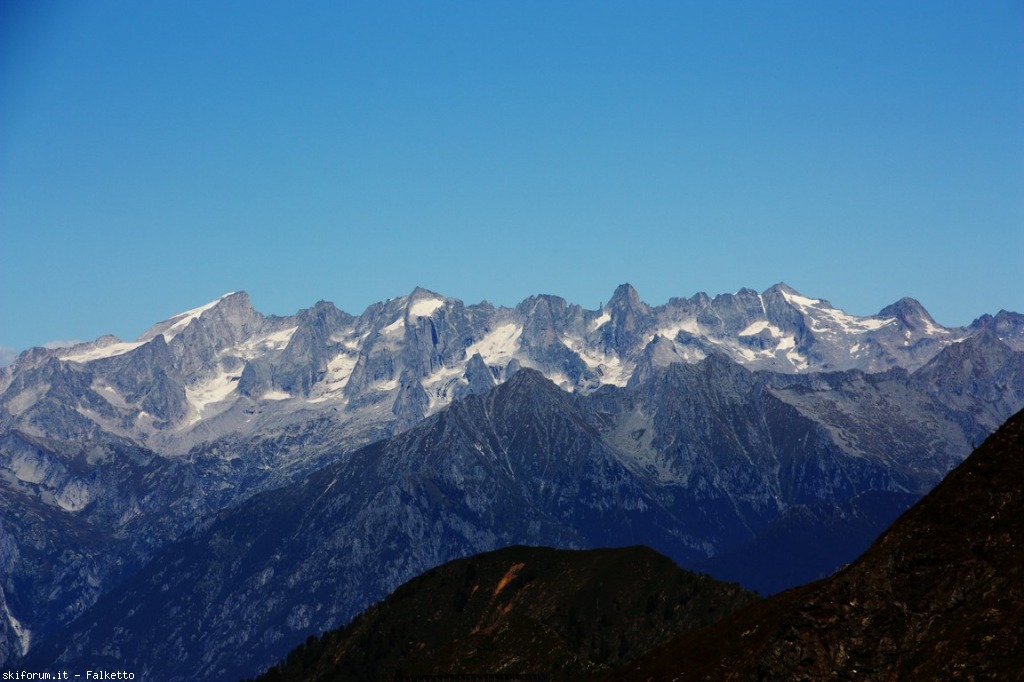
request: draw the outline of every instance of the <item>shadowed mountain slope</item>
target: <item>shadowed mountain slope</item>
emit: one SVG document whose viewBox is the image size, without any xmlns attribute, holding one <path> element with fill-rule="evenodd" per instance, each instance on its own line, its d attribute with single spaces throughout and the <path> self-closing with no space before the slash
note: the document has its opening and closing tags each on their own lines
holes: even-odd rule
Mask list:
<svg viewBox="0 0 1024 682">
<path fill-rule="evenodd" d="M 645 547 L 580 551 L 517 546 L 449 562 L 408 582 L 345 627 L 305 643 L 259 679 L 263 682 L 299 680 L 390 680 L 398 676 L 470 674 L 542 675 L 548 680 L 570 680 L 599 675 L 647 650 L 650 646 L 691 629 L 706 626 L 754 600 L 754 596 L 738 587 L 680 569 L 669 559 Z"/>
<path fill-rule="evenodd" d="M 863 679 L 872 680 L 1021 679 L 1024 662 L 1024 528 L 1024 414 L 1015 415 L 918 504 L 900 518 L 856 563 L 824 581 L 798 588 L 759 603 L 708 629 L 687 634 L 659 649 L 614 677 L 623 680 L 664 680 Z"/>
</svg>

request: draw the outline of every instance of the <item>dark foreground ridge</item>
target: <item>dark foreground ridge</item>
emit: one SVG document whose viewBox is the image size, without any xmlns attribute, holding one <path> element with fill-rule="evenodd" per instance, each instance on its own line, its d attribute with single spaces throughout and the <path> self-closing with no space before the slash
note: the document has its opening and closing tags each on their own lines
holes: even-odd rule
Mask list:
<svg viewBox="0 0 1024 682">
<path fill-rule="evenodd" d="M 1024 414 L 1016 414 L 934 490 L 896 522 L 857 562 L 826 580 L 777 595 L 702 631 L 686 634 L 631 665 L 613 679 L 628 680 L 821 680 L 825 679 L 906 680 L 1024 680 L 1024 484 Z"/>
<path fill-rule="evenodd" d="M 494 680 L 572 680 L 600 677 L 657 644 L 691 628 L 707 626 L 756 599 L 740 587 L 679 569 L 672 561 L 645 547 L 580 551 L 516 546 L 450 562 L 404 584 L 384 601 L 370 608 L 346 627 L 309 640 L 259 679 L 264 682 L 291 680 Z"/>
</svg>

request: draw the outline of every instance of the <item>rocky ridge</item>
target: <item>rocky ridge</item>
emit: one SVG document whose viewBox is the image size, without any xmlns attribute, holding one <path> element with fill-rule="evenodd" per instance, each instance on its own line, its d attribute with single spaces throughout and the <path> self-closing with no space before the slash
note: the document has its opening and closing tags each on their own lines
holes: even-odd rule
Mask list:
<svg viewBox="0 0 1024 682">
<path fill-rule="evenodd" d="M 1019 679 L 1024 666 L 1024 643 L 1019 625 L 1024 615 L 1024 451 L 1024 412 L 1015 415 L 930 493 L 902 517 L 856 562 L 827 580 L 780 594 L 708 629 L 686 635 L 656 651 L 615 677 L 622 680 L 889 679 Z"/>
<path fill-rule="evenodd" d="M 738 587 L 681 570 L 668 559 L 644 547 L 581 551 L 515 546 L 450 562 L 414 578 L 359 616 L 347 627 L 311 640 L 289 654 L 288 659 L 259 678 L 261 682 L 332 680 L 381 680 L 404 676 L 477 675 L 541 675 L 551 682 L 599 677 L 676 634 L 706 626 L 752 602 L 756 597 Z"/>
</svg>

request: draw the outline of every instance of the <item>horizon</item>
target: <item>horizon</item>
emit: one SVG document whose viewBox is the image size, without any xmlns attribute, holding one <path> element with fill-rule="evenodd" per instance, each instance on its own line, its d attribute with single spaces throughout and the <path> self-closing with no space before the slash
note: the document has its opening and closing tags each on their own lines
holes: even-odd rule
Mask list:
<svg viewBox="0 0 1024 682">
<path fill-rule="evenodd" d="M 712 295 L 784 283 L 856 316 L 869 316 L 904 297 L 915 298 L 942 326 L 957 327 L 1000 310 L 1024 312 L 1024 191 L 1024 6 L 1010 1 L 967 7 L 956 3 L 824 5 L 808 2 L 707 4 L 653 2 L 631 7 L 613 3 L 312 3 L 296 8 L 270 3 L 38 3 L 14 0 L 0 7 L 0 222 L 5 238 L 0 257 L 0 362 L 30 347 L 110 335 L 132 340 L 153 324 L 234 291 L 246 291 L 262 314 L 290 315 L 323 299 L 352 314 L 421 286 L 448 297 L 511 307 L 532 294 L 552 294 L 593 311 L 626 281 L 652 306 L 702 291 Z"/>
</svg>

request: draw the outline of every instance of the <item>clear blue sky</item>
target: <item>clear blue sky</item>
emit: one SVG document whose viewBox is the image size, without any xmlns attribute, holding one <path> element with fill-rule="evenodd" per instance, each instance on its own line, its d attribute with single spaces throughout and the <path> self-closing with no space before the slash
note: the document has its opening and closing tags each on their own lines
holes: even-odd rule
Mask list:
<svg viewBox="0 0 1024 682">
<path fill-rule="evenodd" d="M 152 323 L 233 290 L 247 290 L 259 311 L 286 315 L 326 298 L 351 313 L 420 285 L 464 300 L 514 304 L 531 293 L 553 293 L 594 309 L 622 282 L 632 282 L 646 301 L 786 283 L 856 314 L 870 314 L 904 295 L 919 298 L 941 324 L 959 325 L 1000 309 L 1024 310 L 1024 2 L 624 2 L 277 2 L 0 0 L 0 347 L 19 348 L 110 333 L 132 339 Z"/>
</svg>

